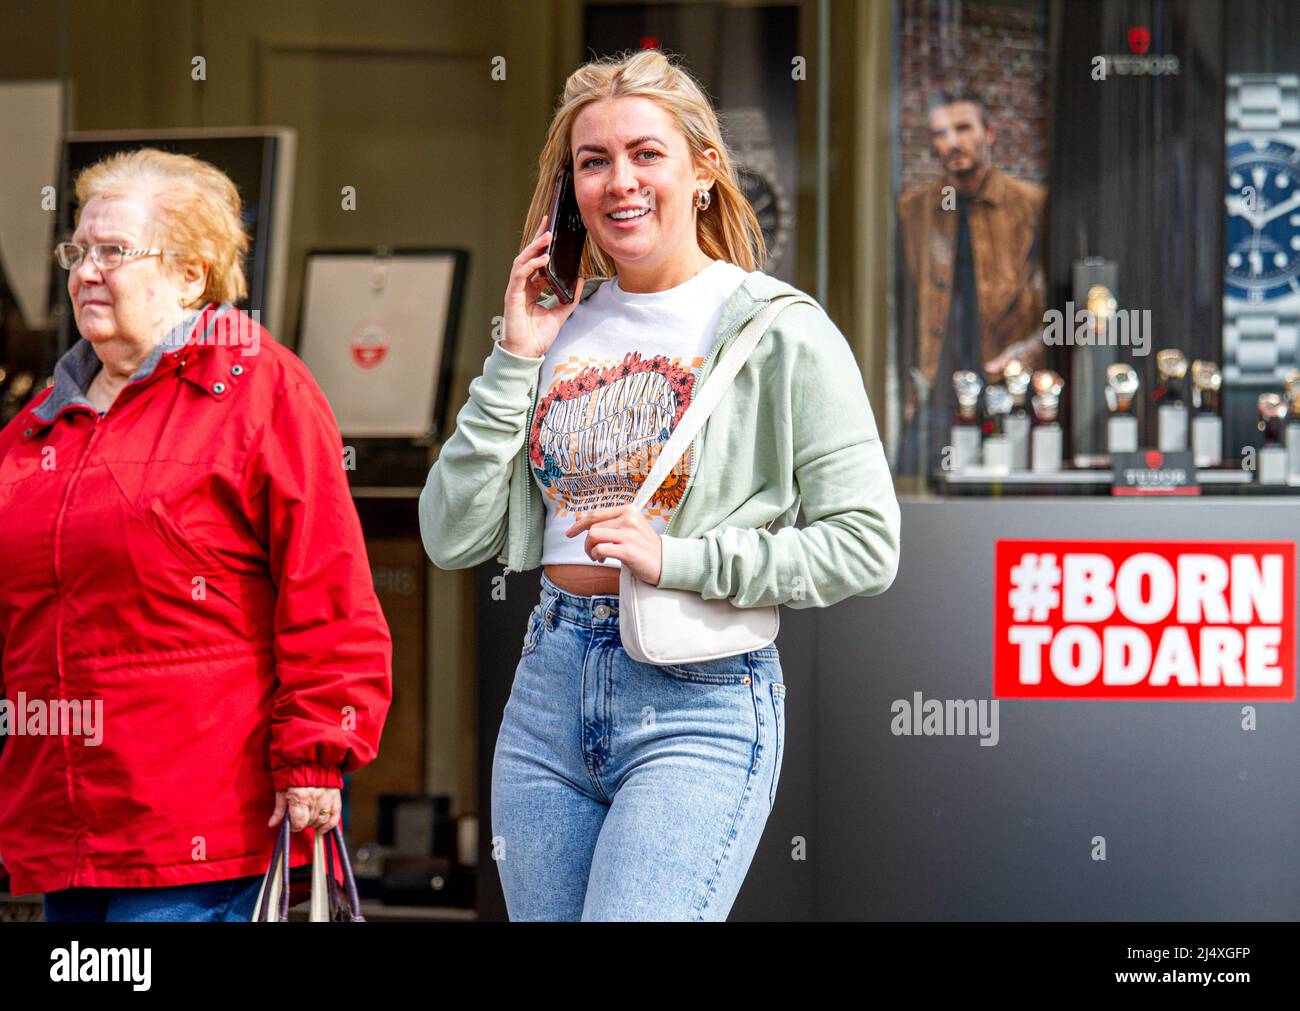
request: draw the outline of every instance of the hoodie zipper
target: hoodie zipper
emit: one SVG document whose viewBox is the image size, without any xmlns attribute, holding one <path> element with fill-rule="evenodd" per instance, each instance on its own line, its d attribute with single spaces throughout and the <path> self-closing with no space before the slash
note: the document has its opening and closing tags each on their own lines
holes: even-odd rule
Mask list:
<svg viewBox="0 0 1300 1011">
<path fill-rule="evenodd" d="M 770 302 L 770 298 L 759 303 L 757 310 L 737 322 L 716 342 L 701 367 L 695 390 L 701 389 L 708 376 L 711 364 L 722 346 L 736 333 L 755 318 Z M 685 485 L 680 499 L 663 531 L 665 536 L 669 535 L 693 485 L 695 473 L 696 444 L 702 435 L 703 427 L 707 426 L 707 418 L 705 424 L 696 434 L 688 447 L 688 471 Z"/>
</svg>

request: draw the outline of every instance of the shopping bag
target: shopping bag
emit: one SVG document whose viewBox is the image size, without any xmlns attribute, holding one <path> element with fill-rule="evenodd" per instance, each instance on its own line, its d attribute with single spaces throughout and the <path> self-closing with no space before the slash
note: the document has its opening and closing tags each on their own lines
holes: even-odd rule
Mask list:
<svg viewBox="0 0 1300 1011">
<path fill-rule="evenodd" d="M 315 832 L 308 922 L 364 922 L 357 890 L 341 828 L 336 826 L 329 833 Z M 270 864 L 262 883 L 252 918 L 252 922 L 280 922 L 288 920 L 289 895 L 290 826 L 287 815 L 282 823 Z M 343 879 L 343 891 L 341 895 L 334 871 L 336 852 Z"/>
</svg>

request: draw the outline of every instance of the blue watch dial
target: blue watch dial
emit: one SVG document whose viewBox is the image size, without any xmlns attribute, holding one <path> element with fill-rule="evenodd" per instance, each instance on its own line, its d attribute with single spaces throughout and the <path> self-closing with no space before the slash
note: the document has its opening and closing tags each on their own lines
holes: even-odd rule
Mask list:
<svg viewBox="0 0 1300 1011">
<path fill-rule="evenodd" d="M 1265 141 L 1240 141 L 1229 147 L 1226 185 L 1226 217 L 1225 292 L 1230 297 L 1252 304 L 1263 304 L 1300 291 L 1300 150 L 1277 139 Z"/>
</svg>

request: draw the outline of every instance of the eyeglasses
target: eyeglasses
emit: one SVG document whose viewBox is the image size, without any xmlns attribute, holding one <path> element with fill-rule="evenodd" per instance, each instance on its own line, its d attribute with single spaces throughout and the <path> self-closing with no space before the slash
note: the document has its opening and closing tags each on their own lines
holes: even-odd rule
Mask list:
<svg viewBox="0 0 1300 1011">
<path fill-rule="evenodd" d="M 70 271 L 78 266 L 88 250 L 94 264 L 103 271 L 118 268 L 127 258 L 156 255 L 166 255 L 164 250 L 138 248 L 129 250 L 116 243 L 97 243 L 88 247 L 72 242 L 62 242 L 55 247 L 55 256 L 61 267 Z"/>
</svg>

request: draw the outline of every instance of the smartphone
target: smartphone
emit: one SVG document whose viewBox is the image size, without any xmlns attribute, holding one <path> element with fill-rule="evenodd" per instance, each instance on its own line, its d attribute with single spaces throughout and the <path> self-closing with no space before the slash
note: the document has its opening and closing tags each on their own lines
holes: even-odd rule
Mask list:
<svg viewBox="0 0 1300 1011">
<path fill-rule="evenodd" d="M 586 240 L 587 230 L 580 214 L 573 185 L 573 174 L 570 166 L 566 166 L 557 173 L 548 221 L 552 233 L 547 250 L 549 257 L 542 271 L 550 286 L 564 304 L 571 303 L 577 295 L 575 288 Z"/>
</svg>

